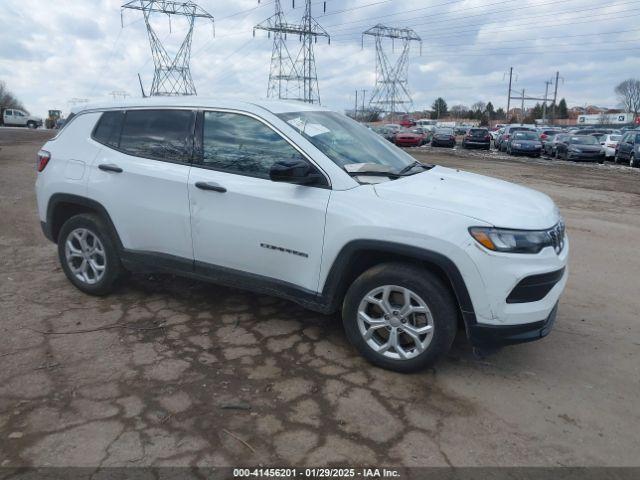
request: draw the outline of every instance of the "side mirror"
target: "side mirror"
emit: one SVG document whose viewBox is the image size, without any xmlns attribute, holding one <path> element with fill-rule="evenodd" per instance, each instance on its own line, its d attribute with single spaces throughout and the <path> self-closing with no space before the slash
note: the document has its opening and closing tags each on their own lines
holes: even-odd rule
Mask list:
<svg viewBox="0 0 640 480">
<path fill-rule="evenodd" d="M 297 160 L 289 160 L 279 161 L 273 164 L 270 169 L 270 179 L 275 182 L 281 182 L 299 185 L 326 185 L 324 177 L 313 167 L 305 160 L 299 159 Z"/>
</svg>

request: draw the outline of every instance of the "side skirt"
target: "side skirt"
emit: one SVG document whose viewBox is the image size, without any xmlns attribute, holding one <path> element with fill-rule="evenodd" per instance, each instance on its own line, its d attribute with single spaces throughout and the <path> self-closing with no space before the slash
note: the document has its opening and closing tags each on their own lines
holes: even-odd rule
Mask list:
<svg viewBox="0 0 640 480">
<path fill-rule="evenodd" d="M 307 309 L 324 314 L 331 314 L 331 306 L 326 296 L 317 293 L 280 280 L 229 268 L 160 253 L 129 250 L 124 249 L 120 253 L 122 264 L 127 270 L 138 273 L 167 273 L 208 282 L 220 285 L 277 297 L 292 301 Z"/>
</svg>

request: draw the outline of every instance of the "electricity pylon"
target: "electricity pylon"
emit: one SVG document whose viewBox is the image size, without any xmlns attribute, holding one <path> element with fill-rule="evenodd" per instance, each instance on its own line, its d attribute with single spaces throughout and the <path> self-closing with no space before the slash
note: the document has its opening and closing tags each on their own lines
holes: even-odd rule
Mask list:
<svg viewBox="0 0 640 480">
<path fill-rule="evenodd" d="M 320 98 L 313 46 L 318 37 L 326 37 L 330 44 L 330 36 L 312 15 L 311 0 L 305 0 L 305 11 L 300 25 L 286 23 L 279 0 L 276 0 L 276 14 L 253 28 L 274 33 L 274 44 L 272 52 L 268 96 L 275 97 L 277 92 L 278 98 L 298 100 L 310 103 L 320 103 Z M 297 36 L 302 44 L 295 60 L 293 60 L 286 45 L 287 34 Z M 292 4 L 295 8 L 295 0 Z M 326 1 L 324 7 L 326 11 Z"/>
<path fill-rule="evenodd" d="M 296 81 L 299 76 L 286 43 L 287 38 L 287 34 L 301 35 L 301 29 L 298 25 L 288 24 L 285 17 L 282 9 L 280 0 L 275 0 L 275 14 L 254 27 L 253 33 L 255 37 L 255 30 L 262 30 L 267 31 L 270 38 L 273 32 L 273 45 L 270 66 L 269 81 L 267 91 L 267 97 L 280 99 L 299 98 L 300 94 L 291 94 L 289 86 L 290 82 Z"/>
<path fill-rule="evenodd" d="M 408 114 L 412 101 L 408 86 L 408 60 L 412 40 L 420 43 L 420 53 L 422 49 L 422 40 L 413 29 L 405 28 L 394 28 L 379 24 L 362 33 L 362 42 L 364 47 L 364 36 L 374 36 L 376 51 L 375 87 L 369 101 L 369 109 L 376 112 L 387 113 L 394 115 L 399 109 Z M 393 65 L 388 57 L 384 47 L 383 39 L 390 39 L 394 48 L 396 39 L 401 42 L 401 51 L 396 61 Z"/>
<path fill-rule="evenodd" d="M 194 26 L 196 18 L 203 18 L 211 21 L 213 27 L 214 17 L 194 3 L 189 1 L 147 0 L 132 0 L 121 6 L 121 11 L 127 9 L 142 11 L 146 26 L 154 64 L 154 75 L 150 92 L 151 96 L 196 95 L 196 89 L 190 71 L 191 44 Z M 167 15 L 171 23 L 171 15 L 184 16 L 188 24 L 188 30 L 176 55 L 172 58 L 168 53 L 150 23 L 150 18 L 153 13 L 161 13 Z"/>
</svg>

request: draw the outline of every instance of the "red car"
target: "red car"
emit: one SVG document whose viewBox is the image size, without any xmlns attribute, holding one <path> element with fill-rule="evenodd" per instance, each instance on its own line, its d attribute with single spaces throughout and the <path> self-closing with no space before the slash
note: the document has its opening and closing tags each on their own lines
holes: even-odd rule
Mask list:
<svg viewBox="0 0 640 480">
<path fill-rule="evenodd" d="M 425 135 L 407 131 L 403 131 L 396 134 L 395 139 L 395 144 L 400 147 L 417 147 L 423 145 L 425 142 Z"/>
<path fill-rule="evenodd" d="M 407 128 L 409 128 L 415 126 L 416 124 L 415 120 L 412 120 L 414 119 L 408 117 L 404 117 L 399 123 L 402 127 Z"/>
</svg>

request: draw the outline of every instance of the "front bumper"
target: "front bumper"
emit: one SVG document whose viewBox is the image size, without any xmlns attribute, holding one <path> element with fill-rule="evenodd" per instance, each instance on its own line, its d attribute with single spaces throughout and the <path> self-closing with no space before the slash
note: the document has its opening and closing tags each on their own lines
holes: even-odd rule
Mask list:
<svg viewBox="0 0 640 480">
<path fill-rule="evenodd" d="M 591 153 L 583 153 L 567 152 L 567 159 L 577 161 L 598 161 L 601 157 L 601 152 Z"/>
<path fill-rule="evenodd" d="M 422 145 L 422 141 L 408 141 L 396 140 L 396 145 L 400 147 L 417 147 L 421 145 Z"/>
<path fill-rule="evenodd" d="M 511 151 L 512 153 L 528 155 L 540 155 L 542 150 L 541 148 L 522 148 L 511 146 Z"/>
<path fill-rule="evenodd" d="M 435 146 L 448 146 L 450 147 L 455 146 L 456 143 L 455 140 L 445 140 L 433 139 L 431 143 Z"/>
<path fill-rule="evenodd" d="M 480 347 L 489 348 L 528 342 L 534 341 L 543 338 L 550 333 L 556 319 L 558 304 L 556 303 L 548 316 L 544 319 L 536 322 L 514 325 L 499 325 L 477 324 L 468 326 L 467 331 L 467 335 L 470 342 L 474 347 Z"/>
<path fill-rule="evenodd" d="M 486 148 L 490 146 L 490 141 L 481 141 L 465 140 L 465 146 L 472 147 L 479 147 Z"/>
</svg>

